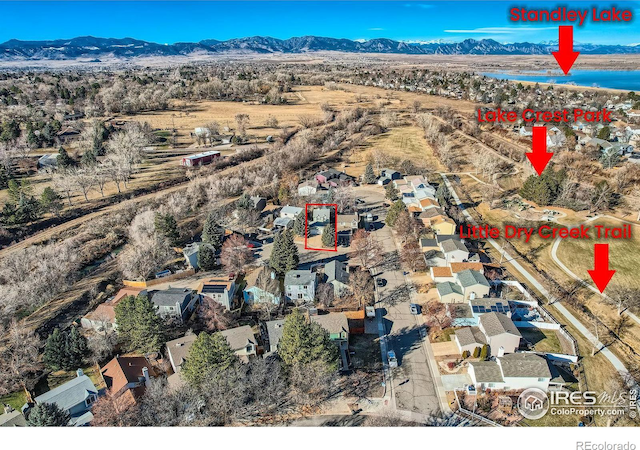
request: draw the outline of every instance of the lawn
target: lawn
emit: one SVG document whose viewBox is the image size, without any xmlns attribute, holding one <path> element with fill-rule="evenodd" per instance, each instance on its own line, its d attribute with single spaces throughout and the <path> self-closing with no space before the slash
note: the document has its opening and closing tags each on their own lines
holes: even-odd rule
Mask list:
<svg viewBox="0 0 640 450">
<path fill-rule="evenodd" d="M 558 336 L 554 330 L 546 330 L 535 328 L 518 328 L 524 339 L 525 339 L 534 345 L 534 350 L 538 352 L 553 353 L 562 353 L 562 348 Z"/>
<path fill-rule="evenodd" d="M 24 391 L 19 391 L 13 393 L 2 396 L 0 396 L 0 404 L 8 404 L 16 410 L 20 410 L 23 405 L 27 402 L 27 398 Z"/>
<path fill-rule="evenodd" d="M 455 332 L 458 328 L 450 327 L 435 333 L 430 333 L 429 341 L 433 343 L 447 342 L 451 342 L 451 337 Z"/>
<path fill-rule="evenodd" d="M 597 225 L 603 225 L 609 227 L 619 227 L 623 224 L 618 220 L 606 219 L 599 219 L 589 223 L 592 239 L 588 240 L 580 239 L 563 240 L 558 248 L 558 258 L 572 271 L 578 276 L 590 281 L 587 270 L 593 269 L 594 257 L 594 243 L 609 243 L 610 268 L 617 271 L 610 283 L 640 288 L 640 279 L 637 275 L 638 254 L 640 254 L 640 228 L 632 225 L 632 237 L 628 239 L 595 239 L 596 231 L 592 226 Z"/>
</svg>

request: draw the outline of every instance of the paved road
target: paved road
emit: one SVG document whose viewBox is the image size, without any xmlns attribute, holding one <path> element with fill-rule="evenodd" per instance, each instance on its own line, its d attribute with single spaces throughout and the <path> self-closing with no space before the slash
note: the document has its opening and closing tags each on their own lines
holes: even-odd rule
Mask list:
<svg viewBox="0 0 640 450">
<path fill-rule="evenodd" d="M 566 273 L 571 277 L 579 281 L 587 288 L 598 295 L 602 296 L 604 299 L 609 297 L 604 293 L 602 293 L 595 287 L 588 282 L 584 280 L 568 268 L 565 264 L 561 262 L 557 255 L 557 251 L 562 239 L 558 237 L 554 242 L 552 247 L 551 254 L 553 261 Z M 640 324 L 640 318 L 631 312 L 627 310 L 622 312 L 627 315 L 638 324 Z M 596 219 L 600 217 L 594 217 L 583 223 L 587 223 Z M 611 216 L 607 216 L 607 217 L 615 219 L 615 218 Z M 578 227 L 579 225 L 573 226 Z"/>
<path fill-rule="evenodd" d="M 377 218 L 377 230 L 373 232 L 382 245 L 386 258 L 380 277 L 386 279 L 386 285 L 378 290 L 380 302 L 376 307 L 385 309 L 383 321 L 388 336 L 387 347 L 395 351 L 398 361 L 398 367 L 391 370 L 391 390 L 396 409 L 416 412 L 426 415 L 437 414 L 440 410 L 439 400 L 435 383 L 428 362 L 428 358 L 420 332 L 421 324 L 418 317 L 410 313 L 410 291 L 404 275 L 393 256 L 397 252 L 396 245 L 389 228 L 381 225 L 384 220 L 385 209 L 380 206 L 383 200 L 384 191 L 379 187 L 364 187 L 356 193 L 374 208 L 373 213 Z"/>
<path fill-rule="evenodd" d="M 555 308 L 581 333 L 591 342 L 595 342 L 601 353 L 606 357 L 625 380 L 631 378 L 628 371 L 622 362 L 607 348 L 600 342 L 596 340 L 595 336 L 574 316 L 550 294 L 532 275 L 514 258 L 508 254 L 500 244 L 491 237 L 485 240 L 502 254 L 503 254 L 505 259 L 509 261 L 512 266 L 527 279 L 527 281 L 552 303 Z M 453 187 L 444 173 L 442 177 L 450 192 L 458 205 L 463 205 Z M 461 206 L 463 213 L 469 222 L 474 225 L 478 225 L 475 219 Z"/>
</svg>

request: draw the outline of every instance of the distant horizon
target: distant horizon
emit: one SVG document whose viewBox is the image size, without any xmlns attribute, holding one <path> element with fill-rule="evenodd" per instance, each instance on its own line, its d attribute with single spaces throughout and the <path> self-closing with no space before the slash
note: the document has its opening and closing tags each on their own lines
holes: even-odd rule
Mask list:
<svg viewBox="0 0 640 450">
<path fill-rule="evenodd" d="M 139 40 L 169 45 L 181 42 L 198 42 L 208 39 L 224 41 L 245 37 L 264 36 L 285 40 L 291 37 L 310 36 L 329 37 L 357 41 L 384 38 L 407 43 L 440 41 L 454 43 L 470 39 L 491 39 L 501 43 L 523 42 L 536 43 L 558 40 L 558 24 L 515 23 L 508 20 L 508 11 L 512 4 L 504 1 L 483 2 L 465 1 L 258 1 L 237 2 L 113 1 L 90 2 L 30 1 L 26 2 L 0 2 L 5 20 L 0 30 L 0 43 L 12 40 L 33 41 L 72 39 L 64 36 L 105 36 L 109 38 L 124 36 Z M 632 23 L 588 23 L 581 27 L 575 27 L 575 41 L 602 45 L 630 45 L 640 43 L 640 30 Z M 532 1 L 526 4 L 529 8 L 558 6 L 553 2 Z M 625 7 L 640 15 L 640 2 L 624 2 Z M 571 3 L 572 8 L 590 8 L 594 3 L 580 1 Z"/>
<path fill-rule="evenodd" d="M 493 41 L 503 45 L 527 43 L 537 45 L 553 45 L 555 40 L 537 41 L 530 40 L 516 41 L 500 41 L 496 39 L 487 37 L 471 38 L 468 37 L 460 40 L 449 39 L 415 40 L 409 40 L 395 39 L 383 36 L 367 39 L 355 39 L 338 37 L 323 35 L 295 35 L 284 38 L 280 38 L 267 35 L 255 35 L 239 36 L 226 39 L 221 39 L 213 37 L 206 38 L 195 41 L 179 41 L 168 43 L 142 39 L 131 36 L 118 37 L 116 36 L 100 36 L 88 34 L 90 35 L 79 35 L 71 37 L 62 37 L 51 39 L 23 39 L 13 38 L 0 42 L 0 45 L 13 41 L 22 42 L 42 42 L 65 41 L 82 38 L 107 39 L 122 40 L 129 39 L 161 45 L 169 46 L 184 43 L 198 43 L 206 41 L 214 41 L 223 42 L 235 40 L 257 38 L 266 38 L 284 41 L 289 39 L 311 37 L 327 39 L 347 40 L 355 42 L 366 42 L 374 40 L 386 39 L 407 44 L 456 44 L 471 40 L 474 41 L 482 41 L 484 40 Z M 634 46 L 640 46 L 640 43 L 616 44 L 612 44 L 592 42 L 581 42 L 575 41 L 573 45 L 592 45 L 605 46 L 616 45 L 633 47 Z"/>
</svg>

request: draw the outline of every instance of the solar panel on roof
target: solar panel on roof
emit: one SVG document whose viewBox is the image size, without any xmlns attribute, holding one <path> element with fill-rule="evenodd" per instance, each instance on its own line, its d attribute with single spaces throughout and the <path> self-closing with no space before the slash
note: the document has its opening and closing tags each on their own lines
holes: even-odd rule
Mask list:
<svg viewBox="0 0 640 450">
<path fill-rule="evenodd" d="M 493 305 L 490 307 L 491 311 L 496 312 L 497 312 L 497 306 Z"/>
<path fill-rule="evenodd" d="M 481 305 L 482 306 L 478 306 L 480 312 L 484 313 L 485 311 L 486 313 L 485 308 L 485 307 Z"/>
<path fill-rule="evenodd" d="M 479 309 L 478 306 L 472 306 L 472 311 L 475 313 L 479 313 Z"/>
</svg>

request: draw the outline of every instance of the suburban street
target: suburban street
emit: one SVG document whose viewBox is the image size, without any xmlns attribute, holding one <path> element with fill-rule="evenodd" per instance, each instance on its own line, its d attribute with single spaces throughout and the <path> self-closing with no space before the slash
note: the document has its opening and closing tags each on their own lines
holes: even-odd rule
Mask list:
<svg viewBox="0 0 640 450">
<path fill-rule="evenodd" d="M 378 288 L 379 301 L 378 308 L 382 308 L 383 313 L 382 318 L 385 330 L 388 335 L 387 350 L 394 350 L 398 361 L 398 367 L 391 370 L 391 390 L 396 409 L 409 411 L 430 415 L 438 413 L 441 409 L 433 376 L 428 363 L 429 359 L 423 344 L 424 339 L 419 332 L 423 322 L 421 316 L 415 316 L 410 313 L 411 294 L 409 286 L 398 261 L 396 245 L 390 227 L 384 226 L 385 208 L 381 206 L 384 201 L 384 190 L 378 186 L 367 186 L 357 190 L 358 196 L 363 199 L 372 210 L 377 225 L 373 235 L 382 243 L 385 259 L 379 278 L 386 280 L 386 286 Z"/>
</svg>

